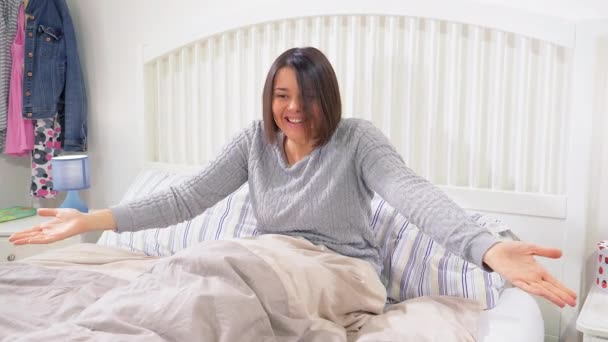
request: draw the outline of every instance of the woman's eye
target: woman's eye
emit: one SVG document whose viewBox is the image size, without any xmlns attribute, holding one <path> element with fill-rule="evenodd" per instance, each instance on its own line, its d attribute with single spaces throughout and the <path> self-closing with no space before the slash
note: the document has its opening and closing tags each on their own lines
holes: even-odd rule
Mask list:
<svg viewBox="0 0 608 342">
<path fill-rule="evenodd" d="M 283 94 L 276 94 L 275 97 L 282 99 L 286 99 L 287 97 L 287 95 Z"/>
</svg>

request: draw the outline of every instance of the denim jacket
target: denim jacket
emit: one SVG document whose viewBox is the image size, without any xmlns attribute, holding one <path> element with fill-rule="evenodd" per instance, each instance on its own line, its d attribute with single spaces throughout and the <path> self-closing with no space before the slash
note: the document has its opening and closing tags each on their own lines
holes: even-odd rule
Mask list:
<svg viewBox="0 0 608 342">
<path fill-rule="evenodd" d="M 51 118 L 57 113 L 62 126 L 63 140 L 63 150 L 68 151 L 87 151 L 87 107 L 83 76 L 77 49 L 77 45 L 74 27 L 65 0 L 30 0 L 26 10 L 25 60 L 24 67 L 23 94 L 23 115 L 25 119 L 42 119 Z"/>
</svg>

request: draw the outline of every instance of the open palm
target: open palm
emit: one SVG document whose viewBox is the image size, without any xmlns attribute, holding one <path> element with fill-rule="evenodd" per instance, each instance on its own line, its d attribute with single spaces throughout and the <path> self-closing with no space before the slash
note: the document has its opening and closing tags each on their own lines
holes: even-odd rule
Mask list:
<svg viewBox="0 0 608 342">
<path fill-rule="evenodd" d="M 9 237 L 9 241 L 15 245 L 34 244 L 44 244 L 57 241 L 85 232 L 87 225 L 85 215 L 74 209 L 38 209 L 38 215 L 53 218 L 48 221 L 26 230 L 15 233 Z"/>
<path fill-rule="evenodd" d="M 532 294 L 543 297 L 557 305 L 563 307 L 567 304 L 571 306 L 576 306 L 576 294 L 571 290 L 564 286 L 547 271 L 535 260 L 535 256 L 541 256 L 555 259 L 560 258 L 562 254 L 559 249 L 542 247 L 528 243 L 516 241 L 505 241 L 492 246 L 486 253 L 484 257 L 484 262 L 493 269 L 514 285 Z"/>
</svg>

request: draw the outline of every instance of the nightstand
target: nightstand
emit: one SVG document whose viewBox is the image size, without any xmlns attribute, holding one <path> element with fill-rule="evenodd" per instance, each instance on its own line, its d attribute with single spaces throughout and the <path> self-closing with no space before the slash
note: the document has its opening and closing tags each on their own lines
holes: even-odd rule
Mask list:
<svg viewBox="0 0 608 342">
<path fill-rule="evenodd" d="M 15 246 L 8 241 L 9 236 L 15 232 L 32 227 L 36 225 L 50 220 L 51 218 L 39 216 L 32 216 L 30 217 L 0 223 L 0 262 L 7 262 L 16 261 L 41 252 L 51 249 L 60 248 L 71 244 L 80 243 L 81 239 L 80 236 L 75 236 L 64 240 L 49 244 L 38 244 Z"/>
<path fill-rule="evenodd" d="M 608 290 L 604 291 L 593 285 L 591 288 L 580 313 L 577 320 L 577 330 L 581 331 L 584 335 L 584 342 L 593 342 L 608 341 Z"/>
</svg>

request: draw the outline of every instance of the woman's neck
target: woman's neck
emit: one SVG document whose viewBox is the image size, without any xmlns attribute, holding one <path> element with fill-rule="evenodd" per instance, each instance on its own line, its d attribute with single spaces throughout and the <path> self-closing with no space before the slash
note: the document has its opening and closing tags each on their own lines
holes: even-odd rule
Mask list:
<svg viewBox="0 0 608 342">
<path fill-rule="evenodd" d="M 291 166 L 303 159 L 314 150 L 315 147 L 313 145 L 305 143 L 299 144 L 285 137 L 283 144 L 283 148 L 285 153 L 286 160 L 289 166 Z"/>
</svg>

